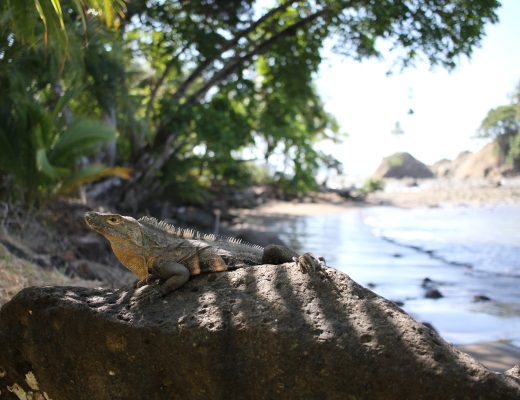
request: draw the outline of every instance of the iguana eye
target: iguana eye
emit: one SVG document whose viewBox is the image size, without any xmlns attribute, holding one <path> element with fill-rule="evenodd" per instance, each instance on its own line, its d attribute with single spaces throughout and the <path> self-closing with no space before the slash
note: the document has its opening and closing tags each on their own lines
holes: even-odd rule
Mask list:
<svg viewBox="0 0 520 400">
<path fill-rule="evenodd" d="M 122 219 L 116 216 L 112 216 L 107 219 L 107 222 L 112 225 L 116 225 L 120 223 Z"/>
</svg>

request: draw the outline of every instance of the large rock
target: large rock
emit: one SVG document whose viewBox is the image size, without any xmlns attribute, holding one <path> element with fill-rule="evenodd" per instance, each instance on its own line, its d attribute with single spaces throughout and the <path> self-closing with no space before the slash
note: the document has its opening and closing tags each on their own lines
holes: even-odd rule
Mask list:
<svg viewBox="0 0 520 400">
<path fill-rule="evenodd" d="M 473 157 L 473 153 L 469 151 L 464 151 L 459 153 L 457 157 L 453 160 L 443 159 L 435 163 L 430 167 L 436 177 L 441 178 L 453 178 L 460 166 L 466 163 L 469 159 Z"/>
<path fill-rule="evenodd" d="M 453 177 L 457 179 L 476 178 L 499 178 L 508 175 L 512 173 L 512 167 L 506 164 L 507 155 L 505 150 L 505 146 L 501 141 L 497 139 L 486 145 L 480 150 L 468 157 L 455 168 L 454 167 Z"/>
<path fill-rule="evenodd" d="M 434 175 L 430 169 L 423 163 L 414 158 L 413 156 L 405 152 L 403 153 L 396 153 L 390 156 L 384 158 L 374 174 L 374 177 L 379 178 L 394 178 L 398 179 L 407 178 L 414 178 L 418 179 L 425 178 L 432 178 Z"/>
<path fill-rule="evenodd" d="M 444 159 L 433 164 L 431 168 L 437 177 L 442 178 L 467 179 L 479 179 L 488 178 L 497 179 L 508 176 L 517 175 L 520 171 L 515 169 L 508 161 L 507 156 L 509 145 L 508 138 L 500 137 L 487 144 L 475 154 L 468 151 L 462 152 L 452 161 Z"/>
<path fill-rule="evenodd" d="M 416 322 L 398 307 L 357 284 L 346 275 L 333 269 L 304 274 L 293 263 L 280 266 L 258 266 L 230 272 L 197 277 L 162 300 L 135 302 L 133 289 L 129 286 L 116 291 L 61 287 L 28 288 L 22 291 L 3 307 L 0 313 L 0 387 L 2 399 L 24 398 L 31 391 L 29 398 L 78 399 L 430 399 L 520 399 L 520 385 L 517 370 L 503 375 L 492 373 L 470 357 L 449 345 L 430 329 Z"/>
</svg>

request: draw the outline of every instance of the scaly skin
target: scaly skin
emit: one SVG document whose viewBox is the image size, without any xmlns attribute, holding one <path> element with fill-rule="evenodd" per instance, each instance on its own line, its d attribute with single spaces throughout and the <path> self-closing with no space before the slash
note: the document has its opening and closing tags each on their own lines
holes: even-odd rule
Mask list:
<svg viewBox="0 0 520 400">
<path fill-rule="evenodd" d="M 264 264 L 278 264 L 291 261 L 297 254 L 293 251 L 282 246 L 270 245 L 265 248 L 245 243 L 233 238 L 218 238 L 213 235 L 206 235 L 196 231 L 178 228 L 150 217 L 143 217 L 137 220 L 132 217 L 109 213 L 87 212 L 84 219 L 90 228 L 102 235 L 110 242 L 113 252 L 121 263 L 138 277 L 140 285 L 149 281 L 151 277 L 158 277 L 165 280 L 162 289 L 164 294 L 181 286 L 192 276 L 207 272 L 220 272 L 248 266 Z"/>
</svg>

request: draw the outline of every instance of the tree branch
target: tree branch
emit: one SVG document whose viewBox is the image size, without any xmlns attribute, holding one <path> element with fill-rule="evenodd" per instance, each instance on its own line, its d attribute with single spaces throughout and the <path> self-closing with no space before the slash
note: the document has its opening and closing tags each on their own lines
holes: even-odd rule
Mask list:
<svg viewBox="0 0 520 400">
<path fill-rule="evenodd" d="M 286 0 L 277 7 L 270 10 L 265 14 L 246 28 L 239 32 L 237 34 L 233 39 L 225 43 L 218 54 L 205 60 L 200 64 L 197 67 L 176 90 L 170 98 L 173 101 L 179 101 L 191 86 L 211 64 L 220 59 L 223 53 L 237 45 L 240 40 L 254 31 L 264 22 L 275 15 L 285 10 L 291 5 L 297 1 L 293 0 Z M 168 134 L 167 131 L 167 126 L 171 123 L 171 119 L 167 119 L 166 121 L 161 122 L 155 137 L 154 144 L 163 142 Z"/>
<path fill-rule="evenodd" d="M 193 83 L 202 73 L 206 68 L 221 57 L 223 53 L 237 45 L 240 40 L 252 32 L 265 21 L 274 15 L 288 8 L 296 0 L 287 0 L 275 8 L 265 14 L 249 26 L 238 33 L 233 39 L 229 41 L 221 48 L 219 53 L 213 57 L 208 58 L 197 67 L 184 82 L 180 85 L 172 96 L 173 101 L 179 100 L 186 92 Z"/>
<path fill-rule="evenodd" d="M 188 48 L 185 46 L 176 54 L 172 57 L 166 65 L 164 70 L 160 77 L 152 89 L 145 113 L 145 120 L 148 121 L 149 119 L 149 115 L 151 111 L 154 101 L 157 95 L 160 88 L 166 79 L 169 72 L 179 58 L 182 53 Z"/>
<path fill-rule="evenodd" d="M 190 106 L 198 101 L 214 86 L 218 84 L 233 72 L 239 67 L 252 59 L 253 56 L 261 54 L 266 51 L 277 41 L 295 34 L 298 30 L 309 23 L 326 14 L 329 10 L 323 9 L 312 14 L 277 33 L 257 45 L 245 54 L 229 60 L 227 64 L 210 78 L 201 88 L 191 95 L 183 106 Z"/>
<path fill-rule="evenodd" d="M 312 14 L 280 31 L 269 38 L 258 44 L 242 56 L 238 56 L 228 61 L 226 65 L 216 73 L 198 90 L 192 95 L 188 99 L 182 106 L 187 107 L 191 106 L 199 100 L 214 86 L 218 84 L 242 65 L 251 60 L 253 56 L 260 54 L 266 51 L 277 41 L 295 34 L 301 28 L 315 20 L 329 13 L 329 9 L 325 8 Z M 171 146 L 176 139 L 179 133 L 167 135 L 165 135 L 166 128 L 171 122 L 173 117 L 171 117 L 162 125 L 163 129 L 158 141 L 159 131 L 151 149 L 153 151 L 162 148 L 162 152 L 156 156 L 153 165 L 149 167 L 147 174 L 148 179 L 152 174 L 163 166 L 171 154 Z"/>
</svg>

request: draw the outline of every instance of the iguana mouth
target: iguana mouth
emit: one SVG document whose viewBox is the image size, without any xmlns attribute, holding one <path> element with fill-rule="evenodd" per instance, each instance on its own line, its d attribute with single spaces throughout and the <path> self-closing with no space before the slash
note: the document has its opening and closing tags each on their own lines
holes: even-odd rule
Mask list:
<svg viewBox="0 0 520 400">
<path fill-rule="evenodd" d="M 95 222 L 97 218 L 96 217 L 96 213 L 92 212 L 86 212 L 84 216 L 85 221 L 90 228 L 96 229 L 96 224 Z"/>
<path fill-rule="evenodd" d="M 99 233 L 104 233 L 106 230 L 106 225 L 102 217 L 102 214 L 94 212 L 86 212 L 84 216 L 85 221 L 88 226 L 95 231 Z"/>
</svg>

